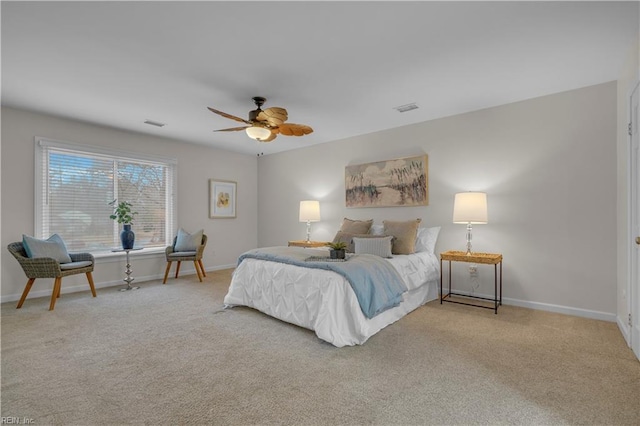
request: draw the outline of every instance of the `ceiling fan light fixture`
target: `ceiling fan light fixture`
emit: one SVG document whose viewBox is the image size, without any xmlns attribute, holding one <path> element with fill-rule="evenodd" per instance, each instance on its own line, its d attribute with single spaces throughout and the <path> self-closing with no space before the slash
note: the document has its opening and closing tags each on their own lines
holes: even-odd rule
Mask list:
<svg viewBox="0 0 640 426">
<path fill-rule="evenodd" d="M 260 140 L 258 141 L 264 140 L 270 137 L 272 132 L 268 129 L 263 127 L 256 126 L 246 127 L 246 132 L 249 137 L 255 140 Z"/>
<path fill-rule="evenodd" d="M 303 136 L 312 133 L 313 129 L 309 125 L 291 123 L 287 123 L 288 113 L 286 109 L 279 107 L 272 107 L 262 110 L 260 107 L 267 99 L 260 97 L 254 97 L 253 99 L 258 109 L 249 112 L 249 119 L 244 119 L 207 106 L 208 110 L 223 117 L 246 124 L 244 126 L 213 130 L 216 132 L 232 132 L 244 130 L 249 137 L 260 142 L 272 142 L 278 135 L 289 136 Z"/>
</svg>

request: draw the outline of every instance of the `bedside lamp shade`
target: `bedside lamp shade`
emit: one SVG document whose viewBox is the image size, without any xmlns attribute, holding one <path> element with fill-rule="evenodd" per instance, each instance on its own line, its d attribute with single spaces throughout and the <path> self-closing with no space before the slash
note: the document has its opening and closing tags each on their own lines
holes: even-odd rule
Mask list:
<svg viewBox="0 0 640 426">
<path fill-rule="evenodd" d="M 315 222 L 320 221 L 320 214 L 319 201 L 312 200 L 300 201 L 299 221 L 302 222 L 308 222 L 306 221 Z"/>
<path fill-rule="evenodd" d="M 457 193 L 454 200 L 453 223 L 462 224 L 467 224 L 467 255 L 471 255 L 472 224 L 484 224 L 488 223 L 487 204 L 487 198 L 486 193 L 478 192 L 466 192 L 464 193 Z"/>
<path fill-rule="evenodd" d="M 306 241 L 309 242 L 310 238 L 311 222 L 315 222 L 320 221 L 320 214 L 319 201 L 313 200 L 306 200 L 304 201 L 300 201 L 299 220 L 301 222 L 307 222 L 307 228 Z"/>
<path fill-rule="evenodd" d="M 487 198 L 486 193 L 477 192 L 456 193 L 454 202 L 453 223 L 464 224 L 470 223 L 473 224 L 484 224 L 488 223 L 487 206 Z"/>
</svg>

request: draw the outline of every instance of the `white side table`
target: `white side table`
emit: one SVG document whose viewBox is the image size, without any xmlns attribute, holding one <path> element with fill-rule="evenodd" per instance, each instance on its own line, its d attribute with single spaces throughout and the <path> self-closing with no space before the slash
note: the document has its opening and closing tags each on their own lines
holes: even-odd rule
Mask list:
<svg viewBox="0 0 640 426">
<path fill-rule="evenodd" d="M 119 290 L 120 291 L 136 290 L 140 288 L 139 286 L 133 287 L 129 284 L 135 280 L 131 276 L 132 272 L 131 267 L 129 253 L 132 251 L 142 250 L 144 247 L 137 247 L 130 249 L 113 249 L 112 252 L 125 252 L 126 256 L 126 268 L 125 272 L 126 276 L 123 280 L 128 286 Z"/>
</svg>

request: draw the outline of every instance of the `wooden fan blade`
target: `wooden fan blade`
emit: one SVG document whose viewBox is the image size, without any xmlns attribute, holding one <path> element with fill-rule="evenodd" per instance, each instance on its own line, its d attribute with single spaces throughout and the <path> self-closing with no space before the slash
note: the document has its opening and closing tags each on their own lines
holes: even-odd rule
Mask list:
<svg viewBox="0 0 640 426">
<path fill-rule="evenodd" d="M 288 136 L 303 136 L 312 133 L 313 129 L 309 126 L 300 124 L 288 123 L 284 123 L 278 127 L 279 133 Z"/>
<path fill-rule="evenodd" d="M 259 113 L 256 119 L 259 121 L 266 121 L 270 126 L 274 127 L 279 126 L 285 122 L 288 118 L 288 114 L 286 109 L 278 107 L 271 107 L 264 110 Z"/>
<path fill-rule="evenodd" d="M 214 109 L 210 107 L 207 107 L 210 111 L 214 113 L 233 120 L 245 123 L 246 124 L 251 124 L 251 122 L 241 118 L 234 116 L 218 110 Z"/>
<path fill-rule="evenodd" d="M 249 126 L 241 126 L 243 127 L 225 128 L 226 129 L 213 130 L 216 132 L 225 132 L 238 131 L 246 129 Z"/>
</svg>

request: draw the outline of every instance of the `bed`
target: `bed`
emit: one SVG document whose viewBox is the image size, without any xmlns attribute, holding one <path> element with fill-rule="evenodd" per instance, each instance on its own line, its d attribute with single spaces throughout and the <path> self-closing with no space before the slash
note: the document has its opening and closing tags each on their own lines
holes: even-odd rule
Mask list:
<svg viewBox="0 0 640 426">
<path fill-rule="evenodd" d="M 248 252 L 243 255 L 233 275 L 229 290 L 224 299 L 225 308 L 240 306 L 250 307 L 276 318 L 314 331 L 319 338 L 337 347 L 363 344 L 373 335 L 429 301 L 437 299 L 440 273 L 438 260 L 433 249 L 439 228 L 429 228 L 436 230 L 428 249 L 414 254 L 398 255 L 385 259 L 398 274 L 406 286 L 398 304 L 370 318 L 364 314 L 358 299 L 346 277 L 332 270 L 319 269 L 257 258 L 244 257 Z M 315 249 L 290 247 L 278 249 L 306 257 L 327 257 L 327 249 Z"/>
</svg>

